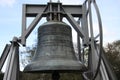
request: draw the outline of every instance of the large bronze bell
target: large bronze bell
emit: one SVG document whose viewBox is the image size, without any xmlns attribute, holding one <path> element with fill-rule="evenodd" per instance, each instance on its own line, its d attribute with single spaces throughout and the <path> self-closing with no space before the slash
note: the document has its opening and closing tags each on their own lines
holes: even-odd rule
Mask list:
<svg viewBox="0 0 120 80">
<path fill-rule="evenodd" d="M 75 55 L 75 53 L 73 47 L 72 38 L 72 34 L 70 26 L 65 23 L 56 21 L 57 22 L 52 21 L 48 21 L 50 22 L 47 22 L 40 26 L 38 30 L 38 40 L 37 49 L 35 54 L 30 64 L 25 67 L 24 71 L 27 72 L 44 72 L 61 71 L 59 72 L 64 71 L 82 71 L 86 68 L 85 67 L 79 60 L 78 61 Z"/>
</svg>

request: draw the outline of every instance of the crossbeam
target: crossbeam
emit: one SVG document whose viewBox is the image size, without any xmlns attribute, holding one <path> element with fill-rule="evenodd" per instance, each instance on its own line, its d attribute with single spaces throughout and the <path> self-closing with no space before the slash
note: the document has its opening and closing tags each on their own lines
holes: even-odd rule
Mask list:
<svg viewBox="0 0 120 80">
<path fill-rule="evenodd" d="M 84 36 L 83 32 L 82 31 L 79 26 L 74 19 L 74 17 L 80 17 L 78 18 L 82 17 L 83 12 L 82 11 L 82 5 L 62 5 L 62 3 L 56 3 L 50 2 L 46 5 L 32 4 L 24 4 L 23 6 L 22 21 L 22 35 L 20 37 L 21 43 L 24 47 L 26 44 L 26 40 L 27 38 L 30 34 L 41 19 L 42 17 L 46 17 L 48 21 L 49 20 L 53 20 L 55 14 L 59 15 L 58 16 L 58 21 L 61 21 L 63 17 L 65 17 L 70 21 L 68 22 L 72 23 L 73 28 L 78 32 L 79 36 L 83 38 Z M 35 17 L 35 18 L 32 22 L 28 27 L 27 29 L 26 26 L 27 22 L 26 19 L 28 17 Z"/>
<path fill-rule="evenodd" d="M 47 5 L 33 4 L 25 4 L 26 12 L 25 11 L 26 17 L 36 17 L 38 13 L 44 12 L 43 11 L 46 7 Z M 82 5 L 62 5 L 62 6 L 67 13 L 69 13 L 74 17 L 82 16 Z M 43 13 L 44 17 L 45 17 L 48 15 L 45 13 Z M 47 12 L 50 10 L 45 11 Z M 56 4 L 55 2 L 54 4 Z M 65 16 L 65 15 L 64 14 L 64 16 Z"/>
</svg>

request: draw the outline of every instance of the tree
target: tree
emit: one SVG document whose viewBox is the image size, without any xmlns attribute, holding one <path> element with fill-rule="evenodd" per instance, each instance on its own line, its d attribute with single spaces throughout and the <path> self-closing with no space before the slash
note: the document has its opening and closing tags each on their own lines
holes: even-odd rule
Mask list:
<svg viewBox="0 0 120 80">
<path fill-rule="evenodd" d="M 32 58 L 34 55 L 36 48 L 36 46 L 31 46 L 33 47 L 26 47 L 25 50 L 20 52 L 20 63 L 22 67 L 24 67 L 31 62 Z"/>
<path fill-rule="evenodd" d="M 114 41 L 113 43 L 108 43 L 108 44 L 105 48 L 106 55 L 108 59 L 111 64 L 111 66 L 119 80 L 120 76 L 120 40 L 116 40 L 118 41 Z"/>
</svg>

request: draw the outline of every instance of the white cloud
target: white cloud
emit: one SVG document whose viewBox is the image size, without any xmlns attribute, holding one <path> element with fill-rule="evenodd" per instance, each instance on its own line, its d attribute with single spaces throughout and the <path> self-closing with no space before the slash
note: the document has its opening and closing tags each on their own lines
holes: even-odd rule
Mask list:
<svg viewBox="0 0 120 80">
<path fill-rule="evenodd" d="M 12 6 L 16 1 L 17 0 L 0 0 L 0 6 Z"/>
</svg>

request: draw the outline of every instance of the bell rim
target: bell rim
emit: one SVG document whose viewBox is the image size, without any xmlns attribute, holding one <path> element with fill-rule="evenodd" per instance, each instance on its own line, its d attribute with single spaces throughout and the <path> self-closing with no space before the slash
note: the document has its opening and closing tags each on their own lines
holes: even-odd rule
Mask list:
<svg viewBox="0 0 120 80">
<path fill-rule="evenodd" d="M 87 70 L 86 66 L 79 61 L 75 60 L 76 61 L 71 60 L 71 61 L 69 60 L 65 62 L 68 63 L 66 62 L 70 63 L 72 61 L 72 63 L 75 63 L 71 66 L 70 64 L 66 65 L 61 65 L 66 63 L 64 63 L 65 61 L 64 60 L 60 60 L 60 64 L 58 61 L 59 64 L 55 66 L 56 65 L 51 65 L 41 66 L 39 65 L 42 65 L 37 63 L 41 63 L 40 61 L 33 62 L 29 64 L 24 68 L 24 72 L 31 72 L 29 73 L 34 72 L 32 73 L 37 72 L 45 73 L 43 72 L 48 73 L 50 73 L 54 71 L 65 72 L 83 72 Z M 53 60 L 49 61 L 47 62 L 52 62 Z M 37 66 L 36 65 L 36 64 L 39 64 Z M 57 63 L 57 62 L 55 59 L 56 63 Z M 54 61 L 53 63 L 55 63 Z"/>
</svg>

